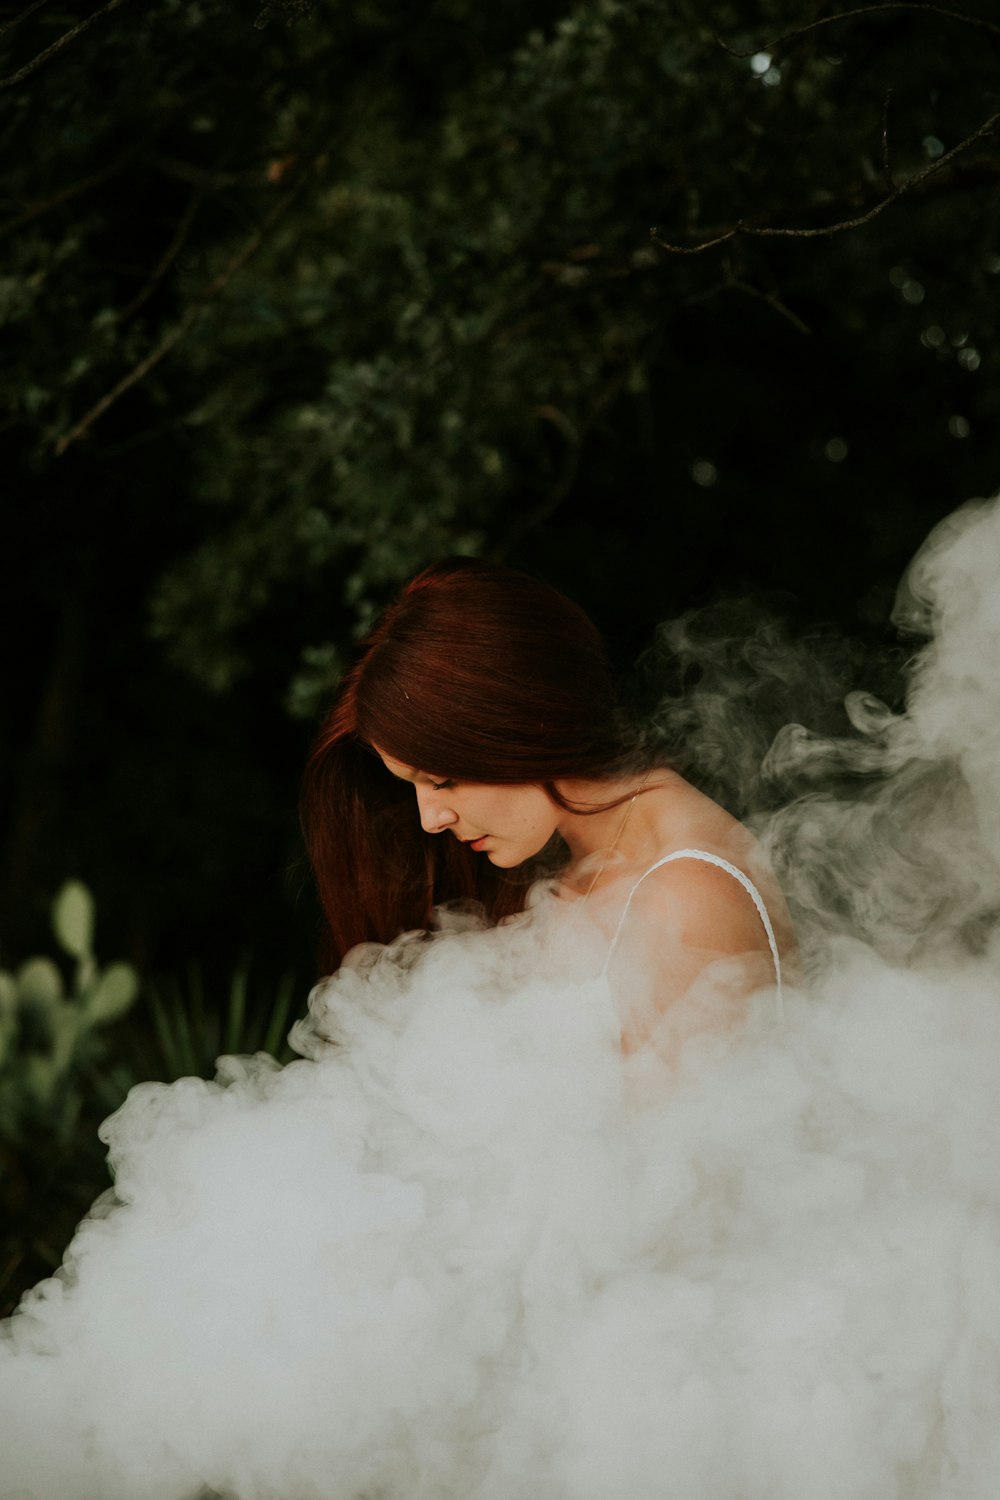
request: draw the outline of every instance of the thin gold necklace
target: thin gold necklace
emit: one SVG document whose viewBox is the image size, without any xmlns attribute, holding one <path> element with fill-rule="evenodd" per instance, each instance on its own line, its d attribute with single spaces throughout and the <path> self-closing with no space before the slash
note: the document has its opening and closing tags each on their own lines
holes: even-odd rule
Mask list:
<svg viewBox="0 0 1000 1500">
<path fill-rule="evenodd" d="M 616 850 L 624 833 L 633 808 L 638 797 L 652 774 L 651 769 L 646 774 L 629 801 L 627 808 L 611 844 L 607 850 L 601 865 L 595 873 L 582 899 L 586 901 L 594 889 L 598 881 L 608 867 L 611 857 Z"/>
</svg>

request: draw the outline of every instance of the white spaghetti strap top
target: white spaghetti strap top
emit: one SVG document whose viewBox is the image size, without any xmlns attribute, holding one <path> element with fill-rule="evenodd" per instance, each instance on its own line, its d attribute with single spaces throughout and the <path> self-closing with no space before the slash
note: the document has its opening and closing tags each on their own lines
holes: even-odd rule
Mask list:
<svg viewBox="0 0 1000 1500">
<path fill-rule="evenodd" d="M 763 900 L 758 890 L 742 870 L 718 856 L 706 851 L 694 849 L 683 849 L 664 856 L 648 868 L 635 883 L 629 893 L 605 960 L 604 968 L 606 972 L 619 940 L 634 896 L 642 882 L 656 870 L 672 862 L 682 860 L 696 860 L 711 864 L 725 871 L 742 885 L 753 902 L 765 930 L 774 966 L 779 1016 L 782 1014 L 782 994 L 781 963 L 775 933 Z"/>
</svg>

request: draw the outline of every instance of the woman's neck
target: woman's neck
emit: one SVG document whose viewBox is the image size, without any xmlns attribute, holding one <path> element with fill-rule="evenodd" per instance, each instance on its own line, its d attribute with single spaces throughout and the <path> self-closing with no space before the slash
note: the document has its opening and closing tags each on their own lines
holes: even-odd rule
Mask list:
<svg viewBox="0 0 1000 1500">
<path fill-rule="evenodd" d="M 610 780 L 562 781 L 558 783 L 559 790 L 573 810 L 566 810 L 558 825 L 558 831 L 568 847 L 574 865 L 602 851 L 614 850 L 617 855 L 631 861 L 651 851 L 655 854 L 660 842 L 660 827 L 664 815 L 663 792 L 674 792 L 685 783 L 675 773 L 665 769 L 656 769 L 633 777 Z M 601 808 L 595 812 L 585 811 L 591 807 Z"/>
<path fill-rule="evenodd" d="M 742 866 L 754 856 L 755 843 L 748 830 L 717 804 L 669 768 L 655 768 L 647 775 L 641 772 L 629 779 L 558 782 L 559 790 L 574 808 L 598 807 L 604 810 L 593 813 L 568 811 L 557 827 L 570 852 L 570 864 L 562 879 L 585 896 L 626 872 L 633 876 L 673 850 L 689 847 L 707 849 Z"/>
</svg>

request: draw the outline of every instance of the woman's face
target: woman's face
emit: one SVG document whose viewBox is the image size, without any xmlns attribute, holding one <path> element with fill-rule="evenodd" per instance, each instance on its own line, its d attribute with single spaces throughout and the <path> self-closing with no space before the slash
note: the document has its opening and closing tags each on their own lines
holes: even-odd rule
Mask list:
<svg viewBox="0 0 1000 1500">
<path fill-rule="evenodd" d="M 414 786 L 421 825 L 427 833 L 449 833 L 478 852 L 484 853 L 498 867 L 511 868 L 538 854 L 557 830 L 560 810 L 541 787 L 528 784 L 505 785 L 492 783 L 448 780 L 406 765 L 373 746 L 389 773 Z"/>
</svg>

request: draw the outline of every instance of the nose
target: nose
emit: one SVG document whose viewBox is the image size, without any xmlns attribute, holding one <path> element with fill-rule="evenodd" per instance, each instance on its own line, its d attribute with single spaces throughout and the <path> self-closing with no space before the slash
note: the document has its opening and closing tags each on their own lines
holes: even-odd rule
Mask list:
<svg viewBox="0 0 1000 1500">
<path fill-rule="evenodd" d="M 421 825 L 424 831 L 432 834 L 441 832 L 458 822 L 458 815 L 449 805 L 445 793 L 437 791 L 433 787 L 416 785 L 416 792 Z"/>
</svg>

